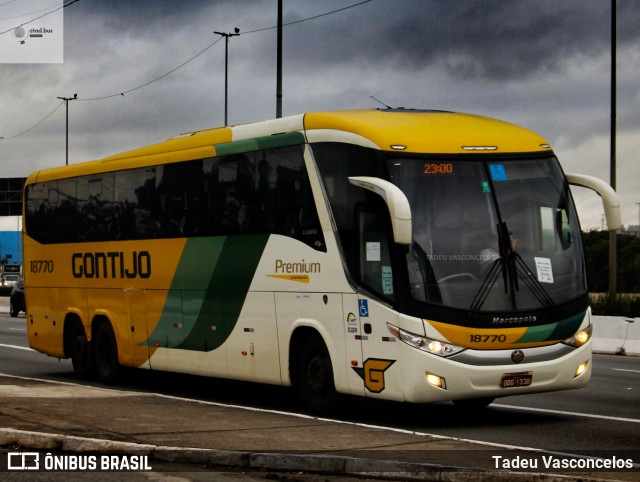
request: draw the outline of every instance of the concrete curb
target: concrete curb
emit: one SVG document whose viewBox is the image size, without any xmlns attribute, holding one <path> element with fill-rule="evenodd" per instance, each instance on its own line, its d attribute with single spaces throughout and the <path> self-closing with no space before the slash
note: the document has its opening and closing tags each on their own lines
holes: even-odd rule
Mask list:
<svg viewBox="0 0 640 482">
<path fill-rule="evenodd" d="M 491 481 L 520 482 L 600 482 L 606 479 L 577 477 L 569 475 L 498 471 L 481 468 L 448 466 L 391 461 L 372 460 L 352 457 L 317 454 L 298 454 L 231 451 L 211 449 L 187 448 L 132 443 L 65 435 L 25 431 L 16 429 L 0 428 L 0 446 L 18 446 L 22 449 L 76 452 L 102 452 L 115 451 L 148 456 L 151 461 L 233 467 L 239 469 L 313 473 L 352 476 L 356 477 L 397 478 L 404 480 L 427 480 L 447 482 L 487 482 Z"/>
</svg>

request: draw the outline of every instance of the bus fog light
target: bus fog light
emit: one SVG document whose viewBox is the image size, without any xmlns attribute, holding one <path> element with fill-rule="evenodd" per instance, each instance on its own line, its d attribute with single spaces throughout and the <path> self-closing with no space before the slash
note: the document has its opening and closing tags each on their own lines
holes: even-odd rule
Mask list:
<svg viewBox="0 0 640 482">
<path fill-rule="evenodd" d="M 425 375 L 426 381 L 433 386 L 441 389 L 446 390 L 446 383 L 445 379 L 437 375 L 426 372 Z"/>
<path fill-rule="evenodd" d="M 587 369 L 589 361 L 585 361 L 578 366 L 575 372 L 574 378 L 576 378 L 583 374 Z"/>
</svg>

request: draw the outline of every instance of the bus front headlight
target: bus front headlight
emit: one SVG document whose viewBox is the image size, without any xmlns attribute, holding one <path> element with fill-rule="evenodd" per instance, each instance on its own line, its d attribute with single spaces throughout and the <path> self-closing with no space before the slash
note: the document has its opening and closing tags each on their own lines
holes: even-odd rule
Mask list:
<svg viewBox="0 0 640 482">
<path fill-rule="evenodd" d="M 563 341 L 564 344 L 575 347 L 579 347 L 583 345 L 588 342 L 592 335 L 593 325 L 589 325 L 588 327 L 575 333 L 573 336 Z"/>
<path fill-rule="evenodd" d="M 443 357 L 447 357 L 463 351 L 465 348 L 448 343 L 408 332 L 399 328 L 387 322 L 387 326 L 390 332 L 403 342 L 410 346 L 429 353 Z"/>
</svg>

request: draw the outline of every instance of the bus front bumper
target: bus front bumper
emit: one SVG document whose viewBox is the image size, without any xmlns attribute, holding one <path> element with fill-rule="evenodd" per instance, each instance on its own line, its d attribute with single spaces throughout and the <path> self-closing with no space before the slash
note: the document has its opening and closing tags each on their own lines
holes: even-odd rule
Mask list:
<svg viewBox="0 0 640 482">
<path fill-rule="evenodd" d="M 488 351 L 468 350 L 459 355 L 448 358 L 442 358 L 416 349 L 406 345 L 402 347 L 404 391 L 406 401 L 418 403 L 479 398 L 495 398 L 515 395 L 582 388 L 590 381 L 592 360 L 591 341 L 576 349 L 559 343 L 550 347 L 530 348 L 519 350 L 522 354 L 514 354 L 515 350 L 502 350 Z M 519 362 L 512 361 L 512 356 L 516 360 L 524 356 Z"/>
</svg>

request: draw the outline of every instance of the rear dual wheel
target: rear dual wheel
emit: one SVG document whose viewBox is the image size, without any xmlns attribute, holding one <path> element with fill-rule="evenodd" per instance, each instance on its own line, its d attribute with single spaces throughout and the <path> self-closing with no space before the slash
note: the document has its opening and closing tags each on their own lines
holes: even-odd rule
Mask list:
<svg viewBox="0 0 640 482">
<path fill-rule="evenodd" d="M 116 339 L 111 325 L 108 321 L 104 321 L 99 324 L 92 341 L 88 340 L 85 329 L 79 320 L 73 324 L 68 340 L 68 353 L 77 377 L 82 380 L 90 380 L 97 376 L 100 381 L 107 384 L 113 384 L 117 379 L 120 369 Z"/>
<path fill-rule="evenodd" d="M 108 321 L 101 322 L 96 331 L 94 339 L 95 361 L 97 374 L 100 381 L 106 384 L 114 384 L 117 380 L 120 370 L 120 365 L 118 359 L 118 352 L 116 339 L 113 329 Z"/>
</svg>

